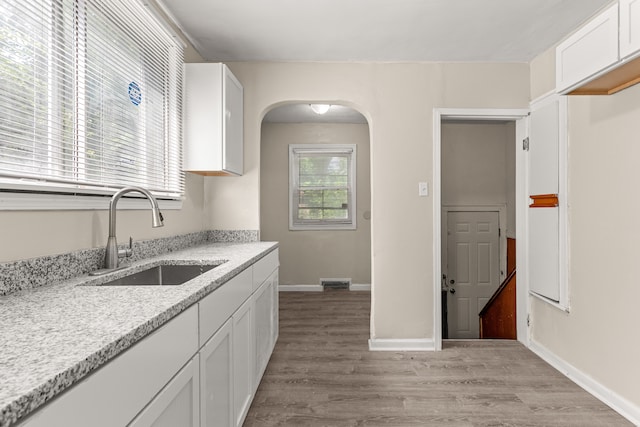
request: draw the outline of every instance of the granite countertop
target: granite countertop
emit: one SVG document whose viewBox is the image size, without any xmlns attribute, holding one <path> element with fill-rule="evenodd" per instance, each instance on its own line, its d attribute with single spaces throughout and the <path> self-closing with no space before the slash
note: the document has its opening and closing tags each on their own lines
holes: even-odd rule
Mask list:
<svg viewBox="0 0 640 427">
<path fill-rule="evenodd" d="M 255 242 L 251 243 L 213 243 L 186 249 L 133 263 L 131 267 L 99 278 L 84 276 L 53 285 L 23 291 L 0 297 L 0 415 L 0 427 L 8 427 L 71 386 L 158 328 L 247 267 L 277 247 L 275 242 Z M 225 261 L 215 268 L 182 285 L 175 286 L 93 286 L 86 283 L 101 283 L 162 263 L 182 263 L 214 263 Z"/>
</svg>

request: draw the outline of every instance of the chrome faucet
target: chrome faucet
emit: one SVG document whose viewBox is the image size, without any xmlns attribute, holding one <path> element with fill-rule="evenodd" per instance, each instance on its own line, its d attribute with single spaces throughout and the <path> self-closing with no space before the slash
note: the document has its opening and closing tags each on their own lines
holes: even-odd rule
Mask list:
<svg viewBox="0 0 640 427">
<path fill-rule="evenodd" d="M 143 194 L 151 202 L 152 216 L 152 227 L 163 227 L 163 217 L 156 200 L 152 194 L 146 189 L 139 187 L 132 186 L 121 189 L 112 196 L 109 207 L 109 234 L 105 254 L 104 268 L 110 270 L 118 268 L 119 260 L 120 257 L 131 256 L 132 252 L 132 241 L 130 237 L 129 249 L 118 249 L 116 237 L 116 206 L 119 199 L 125 194 L 131 192 L 138 192 Z"/>
</svg>

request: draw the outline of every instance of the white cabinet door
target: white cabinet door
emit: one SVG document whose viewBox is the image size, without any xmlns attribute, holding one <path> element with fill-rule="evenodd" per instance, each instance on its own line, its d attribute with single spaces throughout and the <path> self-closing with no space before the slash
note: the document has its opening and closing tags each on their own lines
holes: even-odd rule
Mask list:
<svg viewBox="0 0 640 427">
<path fill-rule="evenodd" d="M 619 0 L 620 25 L 619 29 L 620 45 L 620 57 L 625 58 L 634 54 L 640 51 L 640 0 Z"/>
<path fill-rule="evenodd" d="M 233 323 L 229 319 L 211 338 L 200 351 L 200 385 L 201 389 L 200 396 L 201 401 L 200 412 L 200 427 L 233 427 L 235 422 L 233 407 L 233 339 L 232 335 Z"/>
<path fill-rule="evenodd" d="M 253 395 L 253 391 L 254 377 L 253 373 L 254 367 L 254 346 L 255 336 L 253 330 L 253 323 L 252 302 L 250 298 L 235 312 L 232 318 L 233 326 L 233 352 L 234 400 L 234 409 L 235 425 L 239 427 L 243 422 L 249 409 Z"/>
<path fill-rule="evenodd" d="M 255 344 L 255 372 L 254 389 L 258 389 L 257 388 L 268 363 L 271 352 L 272 330 L 272 310 L 273 302 L 272 281 L 270 276 L 255 293 L 253 299 L 254 304 Z"/>
<path fill-rule="evenodd" d="M 197 354 L 169 383 L 153 400 L 128 426 L 132 427 L 199 427 L 199 358 Z"/>
<path fill-rule="evenodd" d="M 224 68 L 224 118 L 223 141 L 223 169 L 238 175 L 242 175 L 243 171 L 243 87 L 226 66 Z"/>
<path fill-rule="evenodd" d="M 564 294 L 563 287 L 565 278 L 561 270 L 562 263 L 567 263 L 564 256 L 566 245 L 566 220 L 567 194 L 566 188 L 567 100 L 564 96 L 553 95 L 547 98 L 532 104 L 530 119 L 529 165 L 528 188 L 530 203 L 527 216 L 528 228 L 528 266 L 530 290 L 556 302 L 562 302 Z"/>
<path fill-rule="evenodd" d="M 594 18 L 563 42 L 556 49 L 556 89 L 558 93 L 566 93 L 578 85 L 584 83 L 608 67 L 616 63 L 619 59 L 618 44 L 618 5 L 617 3 Z"/>
<path fill-rule="evenodd" d="M 191 63 L 185 65 L 185 111 L 184 170 L 205 175 L 241 175 L 243 171 L 243 87 L 224 63 Z"/>
<path fill-rule="evenodd" d="M 532 106 L 530 117 L 529 182 L 529 195 L 552 194 L 558 194 L 559 188 L 559 147 L 560 135 L 559 128 L 560 124 L 559 119 L 560 106 L 559 102 L 549 102 L 537 108 Z"/>
<path fill-rule="evenodd" d="M 272 292 L 273 296 L 272 305 L 272 332 L 270 354 L 272 353 L 278 338 L 279 332 L 279 269 L 277 269 L 273 272 L 272 279 Z"/>
</svg>

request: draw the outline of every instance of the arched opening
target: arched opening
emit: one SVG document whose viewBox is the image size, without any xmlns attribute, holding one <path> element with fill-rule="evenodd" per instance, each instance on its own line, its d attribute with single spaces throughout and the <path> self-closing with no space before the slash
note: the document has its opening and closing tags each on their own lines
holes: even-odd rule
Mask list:
<svg viewBox="0 0 640 427">
<path fill-rule="evenodd" d="M 370 134 L 367 119 L 352 107 L 333 104 L 325 114 L 315 113 L 311 108 L 312 102 L 293 102 L 276 106 L 265 114 L 261 128 L 260 181 L 260 239 L 280 242 L 280 285 L 283 290 L 319 291 L 327 286 L 348 288 L 352 290 L 369 290 L 371 285 L 371 233 Z M 291 187 L 293 181 L 290 152 L 293 145 L 297 147 L 312 147 L 331 151 L 332 147 L 354 146 L 355 184 L 353 190 L 353 227 L 333 227 L 331 221 L 346 216 L 350 203 L 339 198 L 346 197 L 346 191 L 331 189 L 335 181 L 346 177 L 327 176 L 334 173 L 323 168 L 323 160 L 332 159 L 334 164 L 337 159 L 329 154 L 323 159 L 315 150 L 309 164 L 312 169 L 300 180 L 307 186 L 303 196 Z M 292 227 L 291 210 L 296 210 L 297 217 L 329 224 L 318 227 Z M 317 185 L 311 183 L 316 179 Z"/>
</svg>

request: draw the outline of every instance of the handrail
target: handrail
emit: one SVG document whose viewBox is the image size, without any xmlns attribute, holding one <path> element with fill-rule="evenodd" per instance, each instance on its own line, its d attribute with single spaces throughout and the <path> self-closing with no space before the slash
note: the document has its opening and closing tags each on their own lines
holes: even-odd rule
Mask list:
<svg viewBox="0 0 640 427">
<path fill-rule="evenodd" d="M 497 289 L 489 300 L 485 305 L 479 314 L 479 318 L 483 316 L 495 300 L 503 290 L 510 282 L 516 275 L 516 270 L 514 269 L 507 277 Z"/>
</svg>

